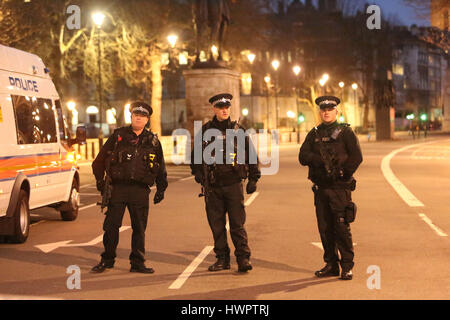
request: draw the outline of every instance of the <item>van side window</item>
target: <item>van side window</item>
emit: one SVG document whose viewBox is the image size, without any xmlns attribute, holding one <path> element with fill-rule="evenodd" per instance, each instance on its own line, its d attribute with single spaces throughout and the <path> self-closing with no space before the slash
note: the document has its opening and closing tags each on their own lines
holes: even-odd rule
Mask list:
<svg viewBox="0 0 450 320">
<path fill-rule="evenodd" d="M 39 118 L 32 105 L 31 97 L 25 96 L 11 95 L 12 100 L 16 119 L 17 141 L 18 144 L 33 144 L 41 142 L 41 134 L 38 127 L 34 125 L 36 121 L 35 116 Z"/>
<path fill-rule="evenodd" d="M 55 105 L 57 114 L 59 131 L 60 140 L 65 141 L 69 140 L 70 134 L 67 125 L 64 118 L 60 100 L 55 100 Z"/>
<path fill-rule="evenodd" d="M 54 109 L 52 105 L 52 101 L 49 99 L 38 98 L 37 100 L 32 99 L 33 106 L 35 107 L 35 112 L 39 115 L 38 119 L 35 115 L 35 126 L 38 127 L 41 134 L 41 143 L 50 143 L 57 142 L 56 127 L 55 120 L 55 116 Z"/>
</svg>

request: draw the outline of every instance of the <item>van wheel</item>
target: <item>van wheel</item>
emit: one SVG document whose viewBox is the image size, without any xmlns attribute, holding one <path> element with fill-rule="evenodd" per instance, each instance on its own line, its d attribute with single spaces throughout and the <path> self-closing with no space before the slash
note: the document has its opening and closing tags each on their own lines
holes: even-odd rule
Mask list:
<svg viewBox="0 0 450 320">
<path fill-rule="evenodd" d="M 30 216 L 28 199 L 28 195 L 25 190 L 20 190 L 18 202 L 15 214 L 14 215 L 14 234 L 8 238 L 12 243 L 24 243 L 27 239 L 29 234 L 30 222 Z"/>
<path fill-rule="evenodd" d="M 78 213 L 80 202 L 80 198 L 78 185 L 75 179 L 73 182 L 70 196 L 69 201 L 67 204 L 69 209 L 65 210 L 61 210 L 60 212 L 62 220 L 67 221 L 72 221 L 76 219 L 78 215 Z"/>
</svg>

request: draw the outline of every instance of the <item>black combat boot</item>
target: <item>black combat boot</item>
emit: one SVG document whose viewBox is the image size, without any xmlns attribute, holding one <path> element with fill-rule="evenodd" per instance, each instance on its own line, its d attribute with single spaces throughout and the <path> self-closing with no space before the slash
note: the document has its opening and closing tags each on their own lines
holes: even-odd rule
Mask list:
<svg viewBox="0 0 450 320">
<path fill-rule="evenodd" d="M 114 267 L 114 262 L 106 262 L 102 260 L 99 263 L 91 269 L 91 272 L 94 273 L 101 273 L 105 271 L 106 269 L 110 269 Z"/>
<path fill-rule="evenodd" d="M 130 272 L 135 272 L 140 273 L 151 274 L 155 272 L 153 268 L 148 268 L 143 264 L 131 264 Z"/>
<path fill-rule="evenodd" d="M 352 280 L 353 276 L 352 270 L 344 271 L 343 269 L 340 279 L 345 280 Z"/>
<path fill-rule="evenodd" d="M 328 264 L 320 270 L 315 272 L 315 275 L 320 278 L 322 277 L 339 276 L 339 267 L 337 264 L 333 265 Z"/>
<path fill-rule="evenodd" d="M 246 272 L 252 270 L 253 267 L 252 266 L 250 262 L 248 257 L 243 257 L 241 258 L 237 258 L 238 267 L 238 271 L 241 272 Z"/>
<path fill-rule="evenodd" d="M 230 256 L 219 256 L 218 255 L 217 260 L 214 264 L 209 266 L 208 270 L 213 272 L 223 270 L 230 269 Z"/>
</svg>

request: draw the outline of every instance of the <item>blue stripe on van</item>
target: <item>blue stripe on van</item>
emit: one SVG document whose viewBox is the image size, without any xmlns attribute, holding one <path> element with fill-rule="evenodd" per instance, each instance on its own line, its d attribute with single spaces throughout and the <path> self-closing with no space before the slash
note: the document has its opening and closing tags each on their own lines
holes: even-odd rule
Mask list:
<svg viewBox="0 0 450 320">
<path fill-rule="evenodd" d="M 41 173 L 29 175 L 27 175 L 27 177 L 31 177 L 47 175 L 59 173 L 64 172 L 72 171 L 72 169 L 67 169 L 65 170 L 55 171 L 53 172 Z M 11 177 L 13 178 L 0 179 L 0 182 L 8 181 L 17 179 L 15 178 L 17 177 Z"/>
<path fill-rule="evenodd" d="M 0 160 L 5 160 L 15 158 L 24 158 L 38 156 L 58 155 L 59 155 L 59 152 L 55 152 L 57 153 L 43 153 L 27 155 L 12 156 L 0 157 Z"/>
</svg>

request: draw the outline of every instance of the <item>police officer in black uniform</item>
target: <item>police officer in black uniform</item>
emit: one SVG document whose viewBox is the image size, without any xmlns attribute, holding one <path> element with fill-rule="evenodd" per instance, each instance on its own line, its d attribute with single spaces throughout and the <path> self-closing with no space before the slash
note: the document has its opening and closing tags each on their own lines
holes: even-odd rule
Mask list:
<svg viewBox="0 0 450 320">
<path fill-rule="evenodd" d="M 340 124 L 336 121 L 338 113 L 337 107 L 340 102 L 339 98 L 332 96 L 323 96 L 316 99 L 316 103 L 320 108 L 321 124 L 310 131 L 300 149 L 299 160 L 302 165 L 310 167 L 308 178 L 313 182 L 314 200 L 319 231 L 324 252 L 325 267 L 315 273 L 316 277 L 339 276 L 339 261 L 342 270 L 341 279 L 346 280 L 352 280 L 352 273 L 354 254 L 350 223 L 354 220 L 356 213 L 356 207 L 351 198 L 351 191 L 355 190 L 356 181 L 352 176 L 362 161 L 362 155 L 358 140 L 356 136 L 348 124 Z M 341 257 L 340 261 L 337 252 L 339 251 Z"/>
<path fill-rule="evenodd" d="M 245 135 L 243 127 L 236 122 L 230 120 L 231 94 L 225 93 L 213 96 L 209 101 L 212 105 L 215 115 L 213 120 L 206 123 L 196 137 L 195 143 L 202 143 L 201 154 L 197 156 L 197 162 L 194 155 L 196 148 L 192 149 L 191 162 L 192 173 L 195 177 L 196 182 L 203 185 L 208 222 L 212 231 L 214 240 L 214 250 L 217 260 L 213 265 L 209 266 L 208 271 L 215 271 L 230 269 L 230 249 L 227 242 L 226 219 L 226 213 L 228 213 L 231 236 L 235 249 L 239 272 L 246 272 L 252 269 L 250 258 L 251 253 L 248 243 L 248 238 L 244 225 L 246 218 L 242 180 L 249 179 L 246 188 L 247 195 L 256 191 L 256 184 L 261 175 L 255 150 L 247 134 L 245 138 L 245 146 L 240 145 L 232 135 L 226 134 L 232 132 Z M 220 153 L 212 152 L 212 161 L 208 164 L 204 161 L 203 154 L 206 147 L 215 140 L 223 141 Z M 205 133 L 211 129 L 216 130 L 211 140 L 206 139 Z"/>
<path fill-rule="evenodd" d="M 92 165 L 93 170 L 97 183 L 97 188 L 101 193 L 105 185 L 104 177 L 106 172 L 112 180 L 112 193 L 103 226 L 104 233 L 103 242 L 105 250 L 101 255 L 101 260 L 99 264 L 92 268 L 92 272 L 99 273 L 114 266 L 116 251 L 119 239 L 119 230 L 121 226 L 125 208 L 129 210 L 133 230 L 132 237 L 132 251 L 129 257 L 131 266 L 130 272 L 153 273 L 154 269 L 145 267 L 145 233 L 148 217 L 150 188 L 156 180 L 157 190 L 154 197 L 154 204 L 161 202 L 164 197 L 164 193 L 168 185 L 165 165 L 162 148 L 157 136 L 145 128 L 152 113 L 152 109 L 148 104 L 141 102 L 135 102 L 130 105 L 131 117 L 131 126 L 116 129 L 103 146 Z"/>
</svg>

